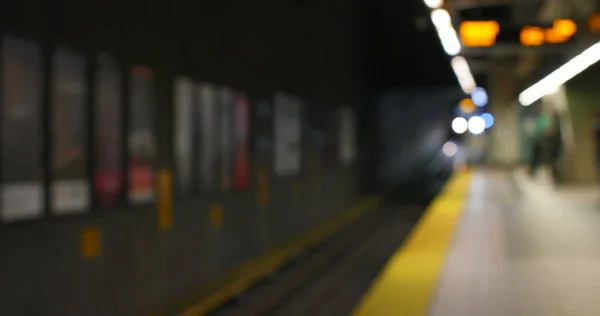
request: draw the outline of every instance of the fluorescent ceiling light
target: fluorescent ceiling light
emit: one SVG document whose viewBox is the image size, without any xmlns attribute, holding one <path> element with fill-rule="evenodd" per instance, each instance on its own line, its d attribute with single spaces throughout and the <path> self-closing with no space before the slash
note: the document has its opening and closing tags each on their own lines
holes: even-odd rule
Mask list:
<svg viewBox="0 0 600 316">
<path fill-rule="evenodd" d="M 455 29 L 452 25 L 452 20 L 450 15 L 447 10 L 438 8 L 443 4 L 443 1 L 435 2 L 435 0 L 431 0 L 430 3 L 425 2 L 430 8 L 434 9 L 431 13 L 431 20 L 435 27 L 441 42 L 443 48 L 447 55 L 452 56 L 456 56 L 461 52 L 462 46 Z M 476 85 L 466 60 L 462 57 L 455 57 L 452 61 L 452 66 L 462 89 L 466 94 L 470 94 L 476 87 Z"/>
<path fill-rule="evenodd" d="M 451 18 L 449 12 L 443 9 L 436 9 L 431 12 L 431 18 L 432 22 L 436 28 L 446 27 L 448 26 L 452 26 Z"/>
<path fill-rule="evenodd" d="M 451 61 L 451 65 L 457 78 L 462 89 L 465 94 L 470 94 L 476 89 L 476 84 L 469 67 L 467 61 L 462 56 L 456 56 Z"/>
<path fill-rule="evenodd" d="M 562 85 L 586 69 L 600 60 L 600 42 L 593 45 L 547 76 L 521 93 L 519 96 L 519 102 L 524 106 L 528 106 L 530 105 L 544 96 L 557 90 Z"/>
<path fill-rule="evenodd" d="M 457 35 L 455 31 L 451 26 L 446 26 L 448 27 L 443 27 L 438 29 L 438 35 L 442 44 L 444 50 L 447 54 L 451 56 L 455 56 L 460 53 L 461 49 L 461 45 Z"/>
<path fill-rule="evenodd" d="M 431 9 L 436 9 L 442 7 L 444 1 L 442 0 L 424 0 L 424 3 Z"/>
</svg>

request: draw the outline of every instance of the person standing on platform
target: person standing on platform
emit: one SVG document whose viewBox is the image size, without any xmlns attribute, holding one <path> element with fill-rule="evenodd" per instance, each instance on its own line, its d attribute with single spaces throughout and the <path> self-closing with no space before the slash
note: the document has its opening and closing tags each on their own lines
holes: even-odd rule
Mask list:
<svg viewBox="0 0 600 316">
<path fill-rule="evenodd" d="M 547 134 L 548 140 L 548 162 L 551 167 L 553 179 L 555 184 L 559 184 L 562 183 L 562 172 L 561 163 L 563 155 L 563 136 L 561 126 L 561 121 L 559 113 L 555 112 L 552 116 L 552 121 Z"/>
<path fill-rule="evenodd" d="M 551 131 L 552 122 L 552 118 L 549 114 L 542 111 L 537 118 L 535 122 L 535 127 L 533 137 L 533 145 L 532 156 L 530 164 L 529 173 L 531 176 L 535 176 L 536 173 L 540 166 L 546 162 L 547 156 L 548 139 L 548 135 Z"/>
</svg>

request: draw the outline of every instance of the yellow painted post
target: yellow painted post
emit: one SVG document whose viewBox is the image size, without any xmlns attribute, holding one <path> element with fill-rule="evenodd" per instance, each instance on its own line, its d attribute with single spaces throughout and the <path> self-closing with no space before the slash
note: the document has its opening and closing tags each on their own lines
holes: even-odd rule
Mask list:
<svg viewBox="0 0 600 316">
<path fill-rule="evenodd" d="M 170 230 L 173 224 L 173 181 L 171 171 L 166 169 L 159 171 L 158 178 L 157 224 L 159 231 L 166 231 Z"/>
<path fill-rule="evenodd" d="M 210 221 L 211 226 L 217 228 L 221 226 L 223 221 L 223 209 L 220 203 L 213 203 L 210 207 L 209 211 L 209 215 Z"/>
<path fill-rule="evenodd" d="M 82 258 L 87 259 L 92 259 L 96 258 L 100 256 L 102 247 L 101 232 L 99 228 L 95 227 L 85 227 L 81 233 L 80 241 L 81 239 L 80 248 Z"/>
<path fill-rule="evenodd" d="M 269 169 L 265 166 L 260 166 L 258 172 L 257 178 L 258 190 L 257 195 L 258 205 L 263 208 L 268 208 L 270 200 L 270 188 Z"/>
</svg>

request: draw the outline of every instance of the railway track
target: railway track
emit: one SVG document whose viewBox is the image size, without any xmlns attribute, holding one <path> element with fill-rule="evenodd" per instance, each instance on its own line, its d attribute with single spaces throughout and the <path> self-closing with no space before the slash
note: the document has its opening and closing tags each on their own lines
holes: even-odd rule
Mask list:
<svg viewBox="0 0 600 316">
<path fill-rule="evenodd" d="M 387 260 L 391 256 L 408 234 L 424 208 L 415 206 L 403 207 L 382 207 L 378 210 L 367 214 L 318 246 L 301 255 L 287 265 L 211 313 L 209 315 L 229 316 L 282 315 L 288 316 L 323 315 L 348 315 L 366 291 Z"/>
</svg>

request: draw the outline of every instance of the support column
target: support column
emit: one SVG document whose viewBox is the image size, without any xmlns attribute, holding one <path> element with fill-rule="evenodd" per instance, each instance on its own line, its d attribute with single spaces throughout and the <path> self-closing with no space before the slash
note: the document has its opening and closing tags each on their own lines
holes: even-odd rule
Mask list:
<svg viewBox="0 0 600 316">
<path fill-rule="evenodd" d="M 492 165 L 509 166 L 513 166 L 518 164 L 520 160 L 520 153 L 519 146 L 520 142 L 519 121 L 519 110 L 515 101 L 511 98 L 514 87 L 513 83 L 517 81 L 516 74 L 510 67 L 503 67 L 496 65 L 489 70 L 489 78 L 490 86 L 489 93 L 490 99 L 489 112 L 494 116 L 495 122 L 494 126 L 489 130 L 488 145 L 487 163 Z"/>
<path fill-rule="evenodd" d="M 574 78 L 566 84 L 566 98 L 572 129 L 572 136 L 573 144 L 568 150 L 567 158 L 565 162 L 565 180 L 570 184 L 584 185 L 597 183 L 598 175 L 598 171 L 596 165 L 596 149 L 597 143 L 595 138 L 594 127 L 595 119 L 600 109 L 600 92 L 597 83 L 600 78 L 600 66 L 596 65 L 591 67 L 587 70 Z"/>
</svg>

